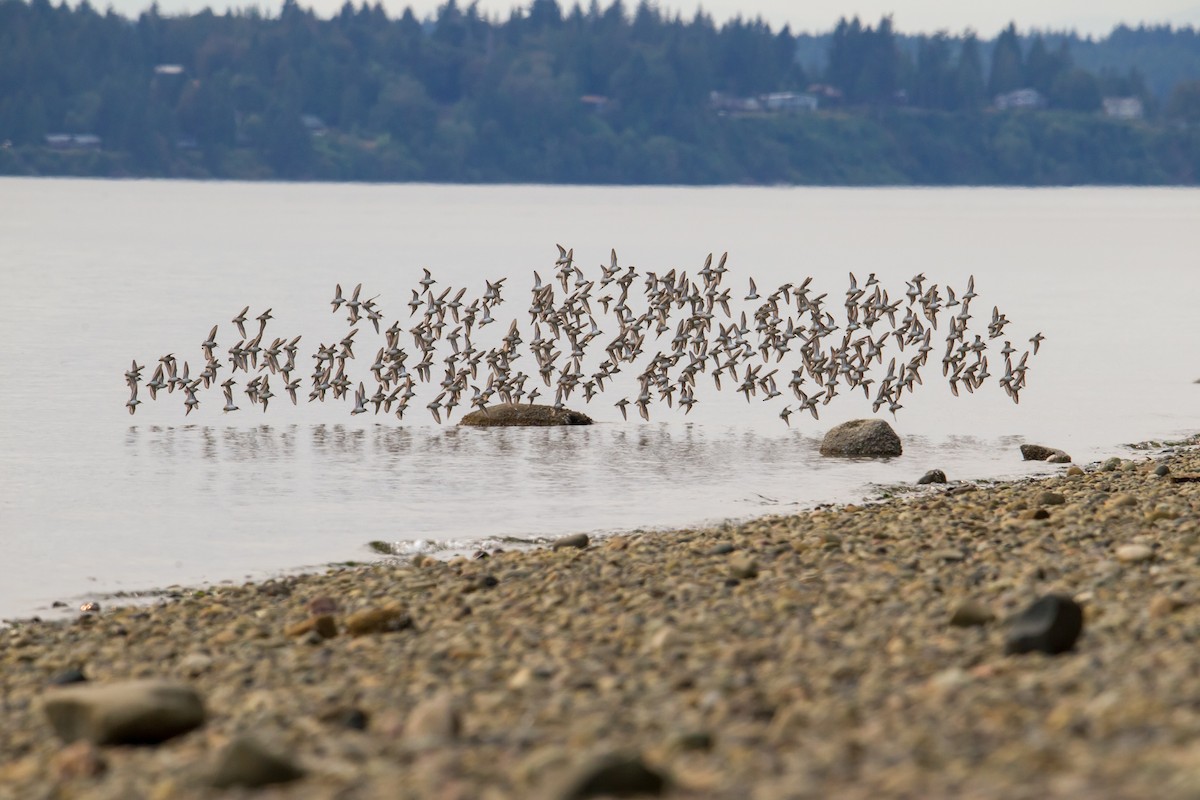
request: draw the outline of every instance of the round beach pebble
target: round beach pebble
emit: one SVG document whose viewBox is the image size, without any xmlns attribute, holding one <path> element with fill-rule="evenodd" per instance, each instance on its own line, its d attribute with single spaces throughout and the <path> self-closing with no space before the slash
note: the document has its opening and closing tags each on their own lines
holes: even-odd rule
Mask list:
<svg viewBox="0 0 1200 800">
<path fill-rule="evenodd" d="M 1074 646 L 1083 628 L 1082 608 L 1071 598 L 1064 595 L 1047 595 L 1036 600 L 1013 620 L 1006 641 L 1005 652 L 1009 654 L 1021 654 L 1036 652 L 1055 655 L 1070 651 Z"/>
<path fill-rule="evenodd" d="M 1137 563 L 1147 561 L 1153 557 L 1153 549 L 1146 545 L 1135 543 L 1118 546 L 1115 553 L 1118 560 L 1124 563 Z"/>
</svg>

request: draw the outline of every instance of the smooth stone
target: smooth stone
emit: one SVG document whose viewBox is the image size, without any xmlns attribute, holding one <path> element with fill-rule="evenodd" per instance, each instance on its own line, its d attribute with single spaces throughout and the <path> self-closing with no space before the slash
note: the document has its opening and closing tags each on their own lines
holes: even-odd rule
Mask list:
<svg viewBox="0 0 1200 800">
<path fill-rule="evenodd" d="M 589 537 L 586 533 L 581 533 L 563 537 L 554 541 L 551 546 L 553 550 L 568 549 L 568 548 L 583 549 L 588 548 L 590 541 Z"/>
<path fill-rule="evenodd" d="M 722 555 L 726 555 L 735 551 L 735 548 L 733 544 L 727 542 L 723 542 L 715 546 L 707 551 L 707 555 L 717 556 Z"/>
<path fill-rule="evenodd" d="M 198 693 L 189 685 L 171 681 L 151 679 L 108 684 L 90 684 L 66 687 L 48 692 L 43 701 L 43 709 L 57 734 L 67 743 L 83 739 L 99 745 L 118 744 L 156 744 L 199 727 L 206 719 L 203 703 Z"/>
<path fill-rule="evenodd" d="M 1037 652 L 1053 655 L 1071 651 L 1083 629 L 1083 609 L 1071 598 L 1064 595 L 1048 595 L 1040 598 L 1014 618 L 1006 640 L 1005 650 L 1006 654 L 1021 654 Z"/>
<path fill-rule="evenodd" d="M 947 479 L 945 473 L 939 469 L 933 469 L 926 472 L 917 482 L 918 485 L 941 484 L 947 483 Z"/>
<path fill-rule="evenodd" d="M 1165 594 L 1160 594 L 1153 598 L 1148 607 L 1148 612 L 1151 617 L 1164 617 L 1173 613 L 1184 605 L 1179 599 Z"/>
<path fill-rule="evenodd" d="M 411 618 L 402 606 L 396 605 L 392 606 L 368 608 L 360 610 L 348 616 L 345 621 L 346 630 L 353 636 L 359 636 L 377 633 L 397 632 L 414 626 Z"/>
<path fill-rule="evenodd" d="M 1045 461 L 1054 456 L 1067 454 L 1062 450 L 1034 444 L 1024 444 L 1020 446 L 1020 451 L 1024 460 Z"/>
<path fill-rule="evenodd" d="M 580 800 L 602 796 L 615 797 L 660 796 L 667 791 L 669 782 L 663 774 L 647 766 L 640 758 L 616 755 L 611 755 L 598 758 L 584 765 L 567 781 L 564 789 L 555 795 L 562 800 Z"/>
<path fill-rule="evenodd" d="M 1169 466 L 1165 464 L 1160 464 L 1154 469 L 1154 474 L 1159 477 L 1164 477 L 1168 476 L 1171 472 Z"/>
<path fill-rule="evenodd" d="M 1065 504 L 1066 500 L 1065 496 L 1061 493 L 1049 492 L 1042 492 L 1036 497 L 1036 502 L 1040 505 L 1061 505 Z"/>
<path fill-rule="evenodd" d="M 730 559 L 729 564 L 730 573 L 735 579 L 744 580 L 755 578 L 759 573 L 758 565 L 754 559 L 745 555 L 739 555 Z"/>
<path fill-rule="evenodd" d="M 245 787 L 254 788 L 294 781 L 304 776 L 304 771 L 283 755 L 275 754 L 251 736 L 242 735 L 235 738 L 226 746 L 219 757 L 211 779 L 211 784 L 217 788 Z"/>
<path fill-rule="evenodd" d="M 1099 468 L 1099 471 L 1108 472 L 1116 471 L 1120 465 L 1121 459 L 1117 457 L 1111 457 L 1103 462 Z"/>
<path fill-rule="evenodd" d="M 886 421 L 877 419 L 860 419 L 846 422 L 831 429 L 825 436 L 820 447 L 820 453 L 824 456 L 863 457 L 893 457 L 902 455 L 901 440 L 894 430 Z"/>
<path fill-rule="evenodd" d="M 443 692 L 418 704 L 410 714 L 404 726 L 405 739 L 411 744 L 424 747 L 443 745 L 454 741 L 460 736 L 462 724 L 460 712 L 453 696 L 448 693 Z"/>
<path fill-rule="evenodd" d="M 1083 469 L 1077 466 L 1071 466 L 1066 472 L 1066 476 L 1076 477 L 1083 476 L 1085 473 Z"/>
<path fill-rule="evenodd" d="M 1105 503 L 1106 506 L 1112 508 L 1133 507 L 1138 505 L 1138 501 L 1136 497 L 1127 493 L 1119 493 L 1110 497 Z"/>
<path fill-rule="evenodd" d="M 1071 456 L 1065 453 L 1056 453 L 1047 458 L 1046 461 L 1053 464 L 1060 464 L 1071 463 Z"/>
<path fill-rule="evenodd" d="M 976 601 L 968 600 L 957 605 L 948 623 L 956 627 L 968 627 L 985 625 L 995 620 L 995 614 L 986 606 Z"/>
<path fill-rule="evenodd" d="M 560 410 L 548 405 L 520 404 L 499 404 L 485 409 L 469 413 L 460 420 L 459 425 L 481 427 L 518 426 L 554 426 L 587 425 L 593 424 L 593 420 L 585 414 L 567 409 Z"/>
<path fill-rule="evenodd" d="M 1123 563 L 1137 563 L 1149 560 L 1153 557 L 1153 549 L 1146 545 L 1145 544 L 1128 544 L 1117 547 L 1115 551 L 1116 558 Z"/>
<path fill-rule="evenodd" d="M 307 609 L 310 615 L 314 617 L 318 617 L 328 615 L 335 615 L 338 611 L 338 605 L 335 599 L 328 596 L 319 596 L 310 601 L 307 605 Z"/>
<path fill-rule="evenodd" d="M 1039 507 L 1039 508 L 1023 510 L 1019 515 L 1019 519 L 1026 520 L 1044 520 L 1050 518 L 1050 513 L 1043 507 Z"/>
</svg>

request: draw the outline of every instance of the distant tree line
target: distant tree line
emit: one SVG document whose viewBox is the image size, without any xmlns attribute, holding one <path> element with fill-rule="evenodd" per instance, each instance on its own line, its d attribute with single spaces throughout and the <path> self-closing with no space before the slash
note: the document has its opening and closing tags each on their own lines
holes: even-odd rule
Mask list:
<svg viewBox="0 0 1200 800">
<path fill-rule="evenodd" d="M 1113 60 L 1102 59 L 1103 43 L 1062 34 L 1020 36 L 1012 25 L 990 43 L 965 35 L 899 36 L 887 16 L 874 26 L 843 18 L 831 33 L 816 37 L 737 17 L 721 26 L 701 12 L 689 20 L 663 14 L 650 3 L 562 7 L 554 0 L 536 0 L 499 21 L 450 0 L 431 19 L 419 20 L 410 9 L 391 19 L 380 5 L 345 6 L 328 20 L 287 0 L 276 18 L 252 11 L 165 17 L 154 7 L 133 20 L 82 3 L 75 8 L 42 0 L 0 0 L 0 173 L 360 180 L 503 181 L 626 183 L 1196 183 L 1200 171 L 1200 71 L 1188 73 L 1193 55 L 1200 70 L 1200 36 L 1191 28 L 1116 29 Z M 996 112 L 994 98 L 1017 89 L 1035 89 L 1045 108 L 1037 113 Z M 1099 113 L 1103 97 L 1136 97 L 1145 119 L 1112 120 Z M 1136 64 L 1154 63 L 1154 76 L 1183 75 L 1162 93 Z M 812 92 L 820 110 L 803 114 L 789 103 Z M 1176 54 L 1170 64 L 1148 56 L 1163 49 Z M 784 105 L 759 104 L 768 94 Z M 1097 67 L 1080 66 L 1076 51 Z"/>
</svg>

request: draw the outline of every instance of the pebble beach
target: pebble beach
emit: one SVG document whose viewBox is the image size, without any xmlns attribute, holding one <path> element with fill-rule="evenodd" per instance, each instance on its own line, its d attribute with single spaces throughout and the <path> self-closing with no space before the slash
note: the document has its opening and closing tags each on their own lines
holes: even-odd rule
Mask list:
<svg viewBox="0 0 1200 800">
<path fill-rule="evenodd" d="M 569 798 L 652 795 L 679 798 L 1194 798 L 1200 794 L 1200 456 L 1193 442 L 1134 458 L 1062 467 L 1054 477 L 993 484 L 952 483 L 907 489 L 886 500 L 700 529 L 563 540 L 547 548 L 479 553 L 447 561 L 420 557 L 245 584 L 174 591 L 152 604 L 121 606 L 106 602 L 67 621 L 15 621 L 0 632 L 0 798 L 447 798 Z M 1014 617 L 1047 594 L 1069 598 L 1083 610 L 1083 630 L 1067 653 L 1008 652 Z"/>
</svg>

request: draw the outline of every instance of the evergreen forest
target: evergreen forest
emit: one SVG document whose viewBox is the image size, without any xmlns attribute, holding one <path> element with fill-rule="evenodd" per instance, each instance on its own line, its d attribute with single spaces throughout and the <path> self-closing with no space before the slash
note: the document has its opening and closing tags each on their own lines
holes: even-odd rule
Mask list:
<svg viewBox="0 0 1200 800">
<path fill-rule="evenodd" d="M 1200 179 L 1200 32 L 1190 27 L 1119 27 L 1098 40 L 1066 32 L 1019 32 L 1015 24 L 988 41 L 970 31 L 901 35 L 889 16 L 875 22 L 841 19 L 828 33 L 797 33 L 741 17 L 719 24 L 701 12 L 688 19 L 662 12 L 651 2 L 564 6 L 554 0 L 537 0 L 499 20 L 450 0 L 429 18 L 388 15 L 380 4 L 346 5 L 329 19 L 286 0 L 276 17 L 254 10 L 167 16 L 153 6 L 133 20 L 95 7 L 37 0 L 0 0 L 0 174 L 296 180 L 643 184 L 1036 185 L 1123 184 L 1195 185 Z"/>
</svg>

